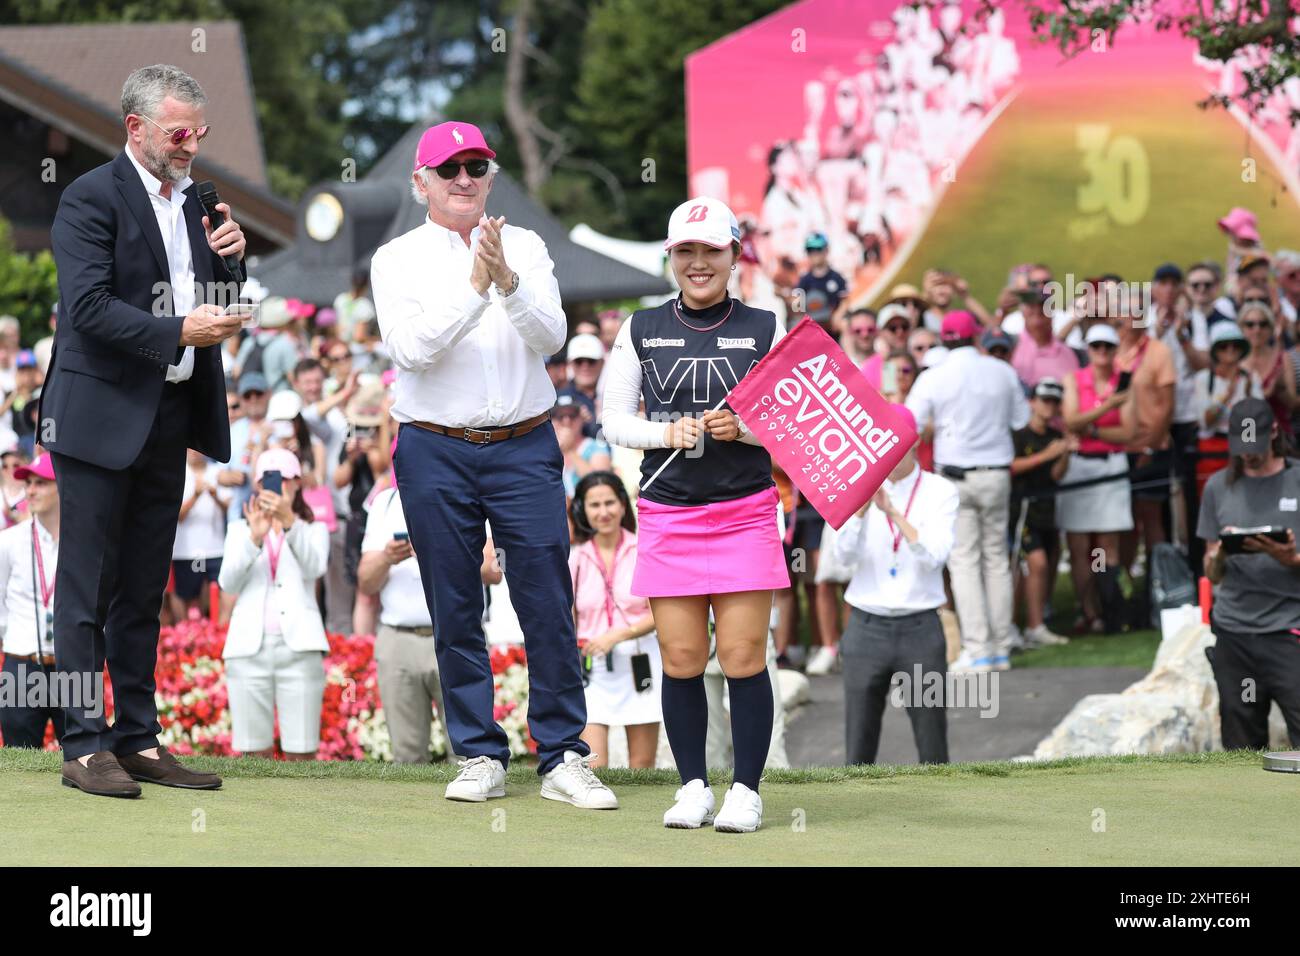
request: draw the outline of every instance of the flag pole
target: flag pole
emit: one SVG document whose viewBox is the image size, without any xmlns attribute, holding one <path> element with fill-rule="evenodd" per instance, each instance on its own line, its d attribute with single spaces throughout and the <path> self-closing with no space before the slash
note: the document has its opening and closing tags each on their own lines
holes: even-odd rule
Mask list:
<svg viewBox="0 0 1300 956">
<path fill-rule="evenodd" d="M 673 452 L 647 481 L 641 486 L 640 491 L 643 493 L 659 476 L 683 449 L 679 447 L 673 451 Z M 724 396 L 710 411 L 718 411 L 728 398 Z"/>
</svg>

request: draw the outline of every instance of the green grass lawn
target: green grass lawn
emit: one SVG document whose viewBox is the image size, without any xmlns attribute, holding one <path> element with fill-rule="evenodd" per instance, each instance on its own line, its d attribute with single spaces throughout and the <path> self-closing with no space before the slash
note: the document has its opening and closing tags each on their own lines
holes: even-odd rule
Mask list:
<svg viewBox="0 0 1300 956">
<path fill-rule="evenodd" d="M 660 771 L 603 771 L 623 807 L 613 812 L 582 811 L 538 797 L 538 780 L 531 767 L 511 767 L 506 798 L 479 805 L 447 802 L 441 792 L 453 769 L 352 763 L 285 764 L 254 759 L 198 758 L 187 762 L 225 775 L 223 791 L 181 791 L 146 785 L 143 798 L 128 801 L 91 797 L 59 785 L 59 755 L 0 749 L 0 863 L 65 865 L 656 864 L 668 865 L 835 864 L 1260 865 L 1294 863 L 1300 844 L 1293 822 L 1299 778 L 1262 771 L 1257 753 L 1074 759 L 1041 764 L 995 763 L 938 766 L 836 768 L 768 772 L 763 786 L 765 825 L 756 835 L 664 830 L 660 822 L 678 780 Z M 720 795 L 724 777 L 714 776 L 715 791 Z"/>
</svg>

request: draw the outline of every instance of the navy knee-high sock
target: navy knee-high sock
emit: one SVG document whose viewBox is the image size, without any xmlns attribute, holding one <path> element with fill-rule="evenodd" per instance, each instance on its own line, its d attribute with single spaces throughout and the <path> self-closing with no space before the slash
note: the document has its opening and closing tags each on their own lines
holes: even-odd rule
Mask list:
<svg viewBox="0 0 1300 956">
<path fill-rule="evenodd" d="M 757 792 L 770 745 L 774 713 L 773 689 L 768 671 L 765 667 L 754 675 L 743 678 L 728 678 L 734 759 L 734 780 Z"/>
<path fill-rule="evenodd" d="M 703 673 L 689 678 L 677 678 L 664 674 L 661 698 L 664 724 L 674 758 L 683 784 L 695 779 L 707 780 L 706 751 L 706 738 L 708 718 L 708 705 Z"/>
</svg>

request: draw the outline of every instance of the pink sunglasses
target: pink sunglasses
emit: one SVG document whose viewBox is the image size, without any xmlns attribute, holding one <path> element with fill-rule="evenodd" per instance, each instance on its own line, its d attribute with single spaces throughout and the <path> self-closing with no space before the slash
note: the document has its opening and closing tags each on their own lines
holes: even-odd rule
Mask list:
<svg viewBox="0 0 1300 956">
<path fill-rule="evenodd" d="M 210 125 L 206 125 L 192 128 L 188 127 L 181 127 L 170 131 L 149 117 L 142 114 L 137 114 L 167 134 L 172 144 L 178 146 L 185 142 L 193 132 L 198 141 L 204 140 L 210 129 Z"/>
</svg>

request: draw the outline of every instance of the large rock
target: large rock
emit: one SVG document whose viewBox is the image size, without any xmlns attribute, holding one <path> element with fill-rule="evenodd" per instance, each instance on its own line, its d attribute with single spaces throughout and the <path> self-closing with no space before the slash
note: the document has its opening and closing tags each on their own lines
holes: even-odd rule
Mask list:
<svg viewBox="0 0 1300 956">
<path fill-rule="evenodd" d="M 1119 694 L 1091 695 L 1082 699 L 1035 749 L 1035 759 L 1132 753 L 1154 754 L 1207 751 L 1219 747 L 1218 706 L 1217 692 L 1205 648 L 1214 645 L 1214 636 L 1208 627 L 1200 623 L 1198 609 L 1191 607 L 1165 613 L 1164 634 L 1151 672 Z"/>
<path fill-rule="evenodd" d="M 1134 753 L 1151 754 L 1202 752 L 1220 748 L 1219 699 L 1213 673 L 1205 651 L 1216 643 L 1209 626 L 1201 624 L 1197 607 L 1188 607 L 1162 613 L 1162 640 L 1151 672 L 1119 694 L 1091 695 L 1082 699 L 1035 749 L 1034 759 Z M 1270 715 L 1270 748 L 1291 749 L 1279 709 L 1274 703 Z"/>
</svg>

